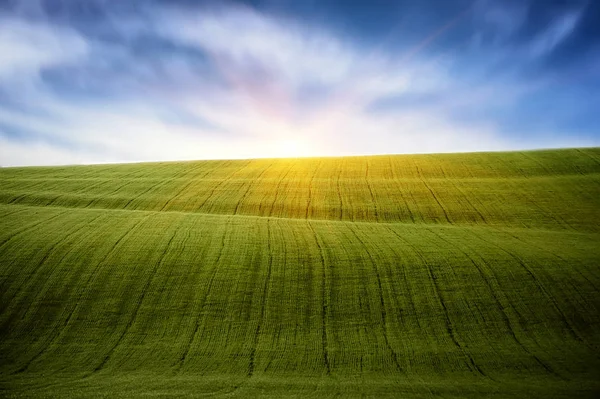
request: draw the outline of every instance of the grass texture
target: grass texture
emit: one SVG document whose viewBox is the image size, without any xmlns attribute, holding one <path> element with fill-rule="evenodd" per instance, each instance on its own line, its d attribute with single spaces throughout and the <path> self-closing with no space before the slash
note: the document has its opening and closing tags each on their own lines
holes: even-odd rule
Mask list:
<svg viewBox="0 0 600 399">
<path fill-rule="evenodd" d="M 0 397 L 225 397 L 592 398 L 600 394 L 600 148 L 527 152 L 188 162 L 0 169 Z"/>
</svg>

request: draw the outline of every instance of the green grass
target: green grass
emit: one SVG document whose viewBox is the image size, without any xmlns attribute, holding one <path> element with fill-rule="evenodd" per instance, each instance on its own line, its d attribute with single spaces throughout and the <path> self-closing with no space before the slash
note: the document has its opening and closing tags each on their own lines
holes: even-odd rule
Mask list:
<svg viewBox="0 0 600 399">
<path fill-rule="evenodd" d="M 0 397 L 303 397 L 504 398 L 599 397 L 600 383 L 600 148 L 530 152 L 197 162 L 0 169 Z"/>
</svg>

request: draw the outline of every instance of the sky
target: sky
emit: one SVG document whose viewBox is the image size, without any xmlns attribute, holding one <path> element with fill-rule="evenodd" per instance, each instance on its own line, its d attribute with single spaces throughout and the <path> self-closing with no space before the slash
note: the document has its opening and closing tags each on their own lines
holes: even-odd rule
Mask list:
<svg viewBox="0 0 600 399">
<path fill-rule="evenodd" d="M 600 146 L 600 0 L 420 0 L 220 1 L 0 0 L 0 166 L 41 165 L 181 160 L 519 150 L 542 148 Z"/>
</svg>

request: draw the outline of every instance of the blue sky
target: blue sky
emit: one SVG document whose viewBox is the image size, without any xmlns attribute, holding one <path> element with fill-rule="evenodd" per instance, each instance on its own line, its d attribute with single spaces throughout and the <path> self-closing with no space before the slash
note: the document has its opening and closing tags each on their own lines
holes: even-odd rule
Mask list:
<svg viewBox="0 0 600 399">
<path fill-rule="evenodd" d="M 498 0 L 346 1 L 217 1 L 0 0 L 0 166 L 202 159 L 471 151 L 588 146 L 600 146 L 600 2 L 593 0 Z"/>
</svg>

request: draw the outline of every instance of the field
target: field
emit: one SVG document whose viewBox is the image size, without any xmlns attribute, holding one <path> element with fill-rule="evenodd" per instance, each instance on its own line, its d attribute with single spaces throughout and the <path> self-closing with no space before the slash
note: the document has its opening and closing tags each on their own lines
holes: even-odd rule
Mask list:
<svg viewBox="0 0 600 399">
<path fill-rule="evenodd" d="M 600 396 L 600 148 L 525 152 L 188 162 L 0 169 L 0 397 L 242 397 L 587 398 Z"/>
</svg>

